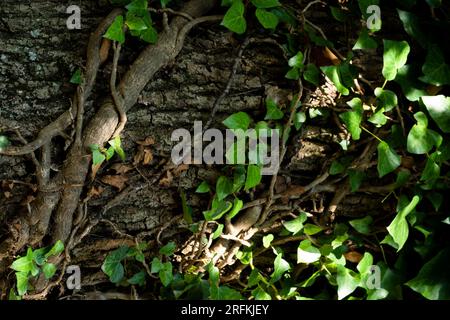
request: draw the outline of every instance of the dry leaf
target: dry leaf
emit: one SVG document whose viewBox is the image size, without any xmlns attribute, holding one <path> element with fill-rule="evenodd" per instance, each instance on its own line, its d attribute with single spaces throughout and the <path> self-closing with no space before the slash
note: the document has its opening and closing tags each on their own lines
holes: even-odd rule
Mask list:
<svg viewBox="0 0 450 320">
<path fill-rule="evenodd" d="M 356 251 L 351 251 L 344 254 L 345 259 L 353 263 L 359 263 L 361 260 L 363 256 L 362 254 Z"/>
<path fill-rule="evenodd" d="M 143 165 L 147 165 L 151 163 L 153 159 L 153 154 L 151 150 L 147 148 L 145 148 L 144 151 Z"/>
<path fill-rule="evenodd" d="M 166 177 L 162 178 L 159 182 L 159 185 L 162 187 L 166 187 L 166 188 L 170 186 L 173 180 L 173 176 L 171 172 L 169 171 L 166 172 Z"/>
<path fill-rule="evenodd" d="M 109 175 L 102 177 L 100 180 L 104 183 L 117 188 L 120 192 L 125 186 L 125 184 L 128 180 L 128 178 L 126 176 L 122 175 Z"/>
<path fill-rule="evenodd" d="M 102 164 L 103 163 L 100 163 L 96 165 L 92 165 L 91 170 L 91 177 L 92 181 L 95 179 L 96 175 Z"/>
<path fill-rule="evenodd" d="M 187 164 L 182 164 L 178 166 L 177 166 L 173 171 L 175 177 L 177 177 L 183 172 L 188 170 L 189 169 L 189 165 Z"/>
<path fill-rule="evenodd" d="M 132 166 L 121 163 L 117 163 L 113 165 L 112 164 L 111 169 L 113 169 L 118 174 L 123 174 L 128 172 L 132 170 L 133 170 L 133 168 Z"/>
<path fill-rule="evenodd" d="M 101 46 L 99 52 L 100 60 L 100 64 L 102 64 L 107 60 L 109 53 L 109 52 L 111 45 L 111 40 L 104 38 L 102 41 Z"/>
<path fill-rule="evenodd" d="M 143 146 L 150 146 L 155 144 L 155 140 L 151 137 L 148 137 L 146 138 L 142 141 L 137 141 L 136 143 Z"/>
<path fill-rule="evenodd" d="M 8 199 L 12 197 L 12 196 L 11 192 L 7 191 L 5 191 L 4 194 L 5 198 Z"/>
<path fill-rule="evenodd" d="M 93 187 L 88 191 L 87 198 L 92 198 L 100 196 L 101 194 L 104 190 L 105 189 L 100 186 L 97 188 L 98 187 Z"/>
</svg>

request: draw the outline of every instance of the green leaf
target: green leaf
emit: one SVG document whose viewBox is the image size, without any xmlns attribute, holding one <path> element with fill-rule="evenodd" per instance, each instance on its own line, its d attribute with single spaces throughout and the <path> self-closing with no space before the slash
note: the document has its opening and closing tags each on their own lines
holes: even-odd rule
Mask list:
<svg viewBox="0 0 450 320">
<path fill-rule="evenodd" d="M 421 181 L 428 181 L 437 179 L 440 175 L 440 166 L 436 161 L 437 155 L 436 151 L 428 157 L 426 164 L 421 176 Z"/>
<path fill-rule="evenodd" d="M 338 91 L 339 92 L 345 96 L 349 94 L 349 90 L 345 86 L 343 83 L 343 80 L 341 76 L 340 71 L 338 66 L 323 66 L 320 68 L 335 86 Z"/>
<path fill-rule="evenodd" d="M 388 119 L 384 114 L 385 110 L 384 108 L 380 108 L 367 120 L 372 123 L 377 127 L 380 127 L 386 124 Z"/>
<path fill-rule="evenodd" d="M 147 29 L 148 27 L 144 21 L 142 17 L 137 16 L 136 14 L 132 12 L 128 12 L 126 15 L 126 24 L 131 31 L 141 31 Z"/>
<path fill-rule="evenodd" d="M 374 92 L 376 97 L 378 98 L 381 107 L 382 107 L 387 111 L 391 111 L 398 104 L 398 100 L 396 94 L 393 92 L 389 90 L 385 90 L 381 88 L 377 87 Z"/>
<path fill-rule="evenodd" d="M 114 155 L 115 151 L 113 147 L 109 147 L 104 154 L 106 156 L 106 160 L 109 161 Z"/>
<path fill-rule="evenodd" d="M 432 45 L 428 50 L 425 62 L 422 67 L 423 74 L 425 75 L 419 78 L 423 82 L 437 86 L 447 85 L 450 84 L 450 67 L 445 61 L 444 56 L 438 45 Z"/>
<path fill-rule="evenodd" d="M 394 80 L 396 77 L 398 69 L 404 66 L 407 60 L 408 55 L 410 51 L 410 47 L 406 41 L 401 41 L 383 40 L 384 46 L 383 61 L 383 65 L 382 74 L 386 80 Z"/>
<path fill-rule="evenodd" d="M 165 262 L 167 263 L 163 263 L 162 268 L 159 272 L 159 277 L 164 287 L 167 287 L 173 281 L 173 277 L 172 266 L 171 262 Z"/>
<path fill-rule="evenodd" d="M 349 224 L 357 231 L 362 234 L 366 235 L 370 233 L 371 229 L 371 227 L 370 227 L 373 221 L 373 218 L 370 216 L 366 216 L 366 217 L 349 221 Z"/>
<path fill-rule="evenodd" d="M 264 236 L 262 240 L 263 240 L 263 245 L 265 248 L 269 248 L 271 244 L 274 239 L 274 235 L 273 234 L 269 234 L 265 236 Z"/>
<path fill-rule="evenodd" d="M 94 150 L 92 153 L 93 159 L 93 164 L 94 166 L 102 164 L 105 160 L 106 159 L 105 155 L 98 150 Z"/>
<path fill-rule="evenodd" d="M 23 296 L 27 292 L 28 288 L 28 273 L 26 272 L 16 272 L 16 281 L 17 291 L 19 296 Z"/>
<path fill-rule="evenodd" d="M 50 250 L 49 252 L 45 254 L 45 258 L 47 258 L 51 256 L 57 256 L 63 252 L 64 250 L 64 243 L 60 240 L 58 240 Z"/>
<path fill-rule="evenodd" d="M 135 0 L 126 6 L 126 9 L 130 12 L 138 14 L 140 14 L 140 15 L 147 11 L 148 7 L 148 0 Z"/>
<path fill-rule="evenodd" d="M 442 137 L 434 131 L 428 128 L 428 120 L 426 116 L 423 112 L 419 111 L 413 115 L 417 122 L 411 129 L 408 135 L 407 140 L 407 148 L 408 152 L 415 154 L 424 154 L 429 152 L 435 145 L 439 146 L 442 141 Z"/>
<path fill-rule="evenodd" d="M 168 257 L 172 255 L 173 255 L 174 251 L 175 253 L 176 246 L 175 242 L 171 241 L 168 243 L 159 250 L 159 253 Z"/>
<path fill-rule="evenodd" d="M 297 249 L 297 263 L 303 263 L 308 264 L 313 263 L 319 260 L 321 256 L 320 250 L 317 248 L 313 246 L 310 240 L 306 239 L 306 240 L 301 241 L 298 248 Z"/>
<path fill-rule="evenodd" d="M 337 265 L 337 273 L 336 280 L 338 287 L 338 299 L 341 300 L 349 295 L 357 288 L 359 284 L 359 279 L 355 276 L 351 274 L 354 273 L 350 270 L 341 265 Z"/>
<path fill-rule="evenodd" d="M 370 36 L 367 29 L 363 28 L 360 33 L 356 43 L 355 44 L 352 49 L 353 50 L 359 50 L 376 49 L 378 45 L 376 41 Z"/>
<path fill-rule="evenodd" d="M 153 44 L 157 43 L 158 39 L 158 35 L 157 31 L 154 27 L 150 26 L 148 26 L 148 28 L 144 30 L 140 33 L 140 39 L 148 43 Z"/>
<path fill-rule="evenodd" d="M 319 226 L 312 224 L 307 223 L 307 224 L 304 225 L 304 233 L 307 235 L 313 235 L 318 233 L 322 231 L 323 229 Z"/>
<path fill-rule="evenodd" d="M 393 171 L 400 166 L 401 162 L 401 158 L 385 141 L 381 141 L 377 147 L 378 153 L 378 162 L 377 167 L 380 178 Z"/>
<path fill-rule="evenodd" d="M 351 188 L 351 192 L 356 192 L 359 188 L 363 181 L 366 175 L 365 176 L 365 172 L 358 170 L 350 169 L 348 173 L 349 173 L 349 180 Z"/>
<path fill-rule="evenodd" d="M 343 121 L 351 134 L 353 140 L 360 140 L 360 135 L 362 131 L 360 125 L 362 120 L 363 112 L 363 108 L 361 100 L 358 98 L 353 98 L 348 104 L 352 107 L 352 111 L 345 112 L 339 115 L 339 116 Z"/>
<path fill-rule="evenodd" d="M 16 295 L 15 291 L 14 289 L 10 289 L 8 296 L 8 300 L 13 301 L 17 301 L 21 300 L 21 296 L 20 295 Z"/>
<path fill-rule="evenodd" d="M 370 270 L 373 265 L 373 257 L 369 252 L 365 252 L 363 257 L 360 261 L 357 266 L 357 269 L 360 273 L 362 275 L 369 273 L 370 273 Z"/>
<path fill-rule="evenodd" d="M 127 281 L 129 284 L 134 285 L 144 286 L 145 285 L 146 273 L 143 271 L 141 271 L 135 274 L 129 279 Z"/>
<path fill-rule="evenodd" d="M 348 18 L 347 13 L 343 10 L 340 8 L 332 6 L 330 6 L 330 10 L 332 15 L 337 21 L 341 22 L 345 22 Z"/>
<path fill-rule="evenodd" d="M 303 223 L 307 220 L 307 218 L 306 214 L 307 213 L 301 212 L 299 216 L 293 220 L 285 222 L 283 222 L 284 227 L 290 232 L 294 234 L 295 234 L 302 230 L 304 227 Z"/>
<path fill-rule="evenodd" d="M 210 188 L 207 182 L 205 181 L 203 181 L 197 188 L 195 191 L 197 193 L 205 193 L 210 192 Z"/>
<path fill-rule="evenodd" d="M 277 105 L 273 100 L 269 99 L 266 100 L 267 113 L 264 119 L 265 120 L 279 120 L 283 118 L 284 117 L 284 113 L 279 109 Z"/>
<path fill-rule="evenodd" d="M 272 299 L 271 296 L 260 287 L 258 286 L 257 288 L 252 291 L 252 296 L 253 296 L 255 300 L 270 300 Z"/>
<path fill-rule="evenodd" d="M 228 201 L 219 201 L 211 210 L 203 212 L 204 218 L 208 221 L 212 221 L 220 219 L 222 216 L 232 208 L 232 203 Z"/>
<path fill-rule="evenodd" d="M 406 97 L 410 101 L 416 101 L 420 99 L 420 97 L 427 95 L 426 89 L 424 83 L 417 80 L 417 70 L 411 65 L 406 65 L 401 68 L 398 71 L 395 81 L 401 86 L 402 90 Z"/>
<path fill-rule="evenodd" d="M 72 76 L 70 80 L 70 83 L 75 84 L 81 84 L 82 80 L 82 78 L 81 69 L 78 68 Z"/>
<path fill-rule="evenodd" d="M 0 135 L 0 152 L 1 152 L 5 149 L 10 145 L 10 141 L 9 140 L 6 136 Z"/>
<path fill-rule="evenodd" d="M 300 72 L 298 68 L 297 67 L 293 67 L 286 73 L 285 78 L 289 79 L 290 80 L 298 80 L 300 77 Z"/>
<path fill-rule="evenodd" d="M 442 95 L 436 96 L 425 96 L 421 97 L 421 100 L 425 106 L 431 117 L 436 123 L 442 131 L 446 133 L 450 133 L 450 97 L 446 97 Z"/>
<path fill-rule="evenodd" d="M 404 30 L 405 28 L 406 33 L 416 40 L 424 48 L 428 48 L 430 41 L 430 36 L 424 31 L 423 27 L 425 22 L 420 20 L 417 16 L 410 12 L 404 11 L 397 9 L 399 17 L 403 24 Z"/>
<path fill-rule="evenodd" d="M 277 7 L 281 5 L 278 1 L 279 0 L 251 0 L 252 4 L 257 8 L 261 8 L 264 9 L 270 8 Z"/>
<path fill-rule="evenodd" d="M 258 20 L 265 29 L 272 29 L 272 30 L 276 29 L 277 25 L 278 25 L 279 21 L 278 17 L 274 14 L 264 9 L 257 8 L 255 14 Z"/>
<path fill-rule="evenodd" d="M 222 235 L 224 227 L 224 225 L 223 224 L 219 224 L 217 228 L 214 232 L 212 238 L 214 240 L 218 238 Z"/>
<path fill-rule="evenodd" d="M 111 252 L 106 258 L 101 268 L 104 273 L 109 276 L 110 281 L 113 283 L 119 283 L 123 279 L 124 275 L 124 268 L 121 262 L 124 258 L 125 259 L 129 251 L 129 247 L 125 246 L 122 246 L 117 249 Z"/>
<path fill-rule="evenodd" d="M 246 31 L 247 25 L 244 15 L 245 7 L 242 0 L 235 0 L 230 8 L 229 8 L 224 17 L 221 24 L 230 30 L 238 34 L 242 34 Z"/>
<path fill-rule="evenodd" d="M 247 175 L 244 190 L 248 190 L 256 186 L 261 182 L 262 178 L 261 173 L 261 169 L 259 166 L 255 165 L 249 165 L 247 171 Z"/>
<path fill-rule="evenodd" d="M 394 241 L 398 246 L 397 251 L 401 250 L 405 243 L 408 237 L 409 233 L 409 229 L 408 224 L 406 218 L 416 207 L 420 200 L 419 196 L 415 195 L 411 201 L 399 211 L 394 219 L 391 223 L 387 228 L 388 231 Z"/>
<path fill-rule="evenodd" d="M 31 272 L 33 261 L 29 256 L 23 256 L 25 257 L 21 257 L 15 260 L 10 267 L 11 268 L 16 271 L 26 273 Z"/>
<path fill-rule="evenodd" d="M 48 279 L 52 278 L 56 271 L 56 266 L 54 264 L 50 263 L 45 263 L 42 268 L 44 274 L 46 279 Z"/>
<path fill-rule="evenodd" d="M 426 298 L 432 300 L 450 300 L 450 268 L 448 268 L 450 261 L 450 249 L 445 248 L 423 266 L 416 277 L 406 283 L 406 285 Z"/>
<path fill-rule="evenodd" d="M 232 182 L 228 178 L 224 176 L 220 176 L 217 181 L 216 184 L 216 192 L 218 200 L 221 201 L 233 192 L 233 186 Z"/>
<path fill-rule="evenodd" d="M 282 258 L 282 254 L 280 252 L 275 259 L 274 262 L 274 270 L 270 277 L 271 277 L 270 282 L 274 283 L 281 279 L 281 278 L 285 272 L 287 272 L 290 268 L 290 266 L 288 262 Z"/>
<path fill-rule="evenodd" d="M 300 50 L 296 55 L 290 58 L 288 62 L 289 66 L 292 67 L 303 68 L 304 65 L 303 64 L 304 56 L 302 52 Z"/>
<path fill-rule="evenodd" d="M 251 120 L 250 116 L 247 113 L 243 112 L 239 112 L 231 115 L 222 122 L 227 128 L 232 129 L 238 129 L 247 130 L 250 124 Z"/>
<path fill-rule="evenodd" d="M 306 116 L 305 112 L 301 112 L 303 111 L 296 113 L 294 117 L 294 125 L 297 130 L 299 130 L 303 124 L 304 123 L 306 122 Z"/>
<path fill-rule="evenodd" d="M 239 213 L 243 206 L 243 201 L 237 198 L 235 198 L 233 203 L 233 207 L 231 211 L 227 214 L 228 219 L 232 219 L 234 217 Z"/>
<path fill-rule="evenodd" d="M 116 41 L 122 44 L 125 42 L 125 33 L 123 29 L 124 23 L 123 19 L 124 20 L 122 15 L 118 15 L 115 19 L 103 37 L 104 37 L 111 40 Z"/>
<path fill-rule="evenodd" d="M 163 264 L 159 258 L 155 257 L 154 257 L 151 264 L 151 274 L 161 272 L 159 271 L 163 269 Z"/>
<path fill-rule="evenodd" d="M 120 136 L 116 136 L 113 140 L 108 141 L 108 143 L 115 151 L 118 154 L 122 161 L 124 161 L 126 160 L 126 156 L 121 146 L 121 141 Z"/>
<path fill-rule="evenodd" d="M 319 86 L 319 80 L 320 72 L 316 65 L 312 63 L 310 63 L 306 65 L 306 68 L 303 74 L 304 79 L 309 82 L 315 85 L 315 86 Z"/>
</svg>

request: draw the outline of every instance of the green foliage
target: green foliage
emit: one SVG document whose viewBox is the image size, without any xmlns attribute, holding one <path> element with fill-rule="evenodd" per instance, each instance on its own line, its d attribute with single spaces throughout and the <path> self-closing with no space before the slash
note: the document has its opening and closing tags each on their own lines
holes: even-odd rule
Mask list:
<svg viewBox="0 0 450 320">
<path fill-rule="evenodd" d="M 9 140 L 6 136 L 0 135 L 0 152 L 7 148 L 10 144 L 10 141 Z"/>
<path fill-rule="evenodd" d="M 410 47 L 406 41 L 383 40 L 384 48 L 383 61 L 383 65 L 382 74 L 386 80 L 394 80 L 397 74 L 398 70 L 406 64 L 409 52 L 410 52 Z"/>
<path fill-rule="evenodd" d="M 25 256 L 18 257 L 11 265 L 10 268 L 16 271 L 16 287 L 19 297 L 16 296 L 14 292 L 10 292 L 10 298 L 17 299 L 26 294 L 30 288 L 29 282 L 32 278 L 36 278 L 42 271 L 46 279 L 52 278 L 56 272 L 56 266 L 52 263 L 48 262 L 48 258 L 59 256 L 64 250 L 64 245 L 61 241 L 57 241 L 52 247 L 46 247 L 35 250 L 28 248 Z"/>
</svg>

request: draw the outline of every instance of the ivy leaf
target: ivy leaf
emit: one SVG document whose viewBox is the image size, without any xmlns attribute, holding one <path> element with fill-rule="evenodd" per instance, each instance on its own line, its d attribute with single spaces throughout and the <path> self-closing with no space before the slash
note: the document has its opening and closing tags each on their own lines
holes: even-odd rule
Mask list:
<svg viewBox="0 0 450 320">
<path fill-rule="evenodd" d="M 60 240 L 58 240 L 49 251 L 45 254 L 45 258 L 48 258 L 52 256 L 57 256 L 61 253 L 63 252 L 64 248 L 64 243 Z"/>
<path fill-rule="evenodd" d="M 272 29 L 272 30 L 276 29 L 277 25 L 278 25 L 279 21 L 278 17 L 274 14 L 264 9 L 257 8 L 255 14 L 258 20 L 265 29 Z"/>
<path fill-rule="evenodd" d="M 124 161 L 126 160 L 126 156 L 121 146 L 121 141 L 120 136 L 116 136 L 113 140 L 108 141 L 108 143 L 115 151 L 118 154 L 122 161 Z"/>
<path fill-rule="evenodd" d="M 410 45 L 405 41 L 401 41 L 383 40 L 384 46 L 383 61 L 383 65 L 382 74 L 386 80 L 392 80 L 396 77 L 398 69 L 404 66 L 407 60 L 408 55 L 410 51 Z"/>
<path fill-rule="evenodd" d="M 315 262 L 319 260 L 321 256 L 320 250 L 312 245 L 311 241 L 307 239 L 300 242 L 298 249 L 297 247 L 297 263 L 302 263 L 309 264 Z"/>
<path fill-rule="evenodd" d="M 224 225 L 223 224 L 219 224 L 217 228 L 214 232 L 212 236 L 213 241 L 214 240 L 221 236 L 222 235 L 224 227 Z"/>
<path fill-rule="evenodd" d="M 360 219 L 356 219 L 349 221 L 349 223 L 354 229 L 360 233 L 365 235 L 369 234 L 371 230 L 370 225 L 372 224 L 373 220 L 374 219 L 370 216 L 366 216 L 366 217 Z"/>
<path fill-rule="evenodd" d="M 210 192 L 210 188 L 207 182 L 205 181 L 203 181 L 197 188 L 195 191 L 197 193 L 205 193 Z"/>
<path fill-rule="evenodd" d="M 109 276 L 110 281 L 113 283 L 119 283 L 123 279 L 124 275 L 124 268 L 121 262 L 124 258 L 125 259 L 129 251 L 129 247 L 125 246 L 122 246 L 108 254 L 101 268 L 104 273 Z"/>
<path fill-rule="evenodd" d="M 165 262 L 167 263 L 163 263 L 162 268 L 159 272 L 159 277 L 164 287 L 166 287 L 173 281 L 173 277 L 172 266 L 171 262 Z"/>
<path fill-rule="evenodd" d="M 301 212 L 299 216 L 293 220 L 285 222 L 283 222 L 284 227 L 290 232 L 294 234 L 295 234 L 301 231 L 304 227 L 303 223 L 307 220 L 307 217 L 305 213 L 303 212 Z"/>
<path fill-rule="evenodd" d="M 351 106 L 353 111 L 349 111 L 341 114 L 339 116 L 343 121 L 347 127 L 352 136 L 353 140 L 360 140 L 360 135 L 362 131 L 360 125 L 362 120 L 363 112 L 363 108 L 361 100 L 358 98 L 354 98 L 350 102 L 346 103 Z"/>
<path fill-rule="evenodd" d="M 231 181 L 227 177 L 223 176 L 220 176 L 217 181 L 216 184 L 216 190 L 217 198 L 220 202 L 222 200 L 232 193 L 233 189 L 233 185 Z"/>
<path fill-rule="evenodd" d="M 370 122 L 376 125 L 376 127 L 380 127 L 386 124 L 388 119 L 384 114 L 385 110 L 384 108 L 381 108 L 375 112 L 368 120 Z"/>
<path fill-rule="evenodd" d="M 401 162 L 401 158 L 385 141 L 381 141 L 377 147 L 378 153 L 378 162 L 377 167 L 380 178 L 393 171 L 400 166 Z"/>
<path fill-rule="evenodd" d="M 23 256 L 25 257 L 21 257 L 15 260 L 10 267 L 12 269 L 16 271 L 21 272 L 27 273 L 31 271 L 32 267 L 33 260 L 28 256 Z"/>
<path fill-rule="evenodd" d="M 244 190 L 248 190 L 256 186 L 261 182 L 262 178 L 261 173 L 261 169 L 259 166 L 255 165 L 249 165 L 247 171 L 247 175 Z"/>
<path fill-rule="evenodd" d="M 141 15 L 142 15 L 147 11 L 148 7 L 148 0 L 135 0 L 126 6 L 126 10 L 127 8 L 128 12 L 135 13 Z"/>
<path fill-rule="evenodd" d="M 274 283 L 281 279 L 281 278 L 285 272 L 287 272 L 290 268 L 290 266 L 288 262 L 282 258 L 282 254 L 280 252 L 275 259 L 274 262 L 274 270 L 270 277 L 271 277 L 270 282 Z"/>
<path fill-rule="evenodd" d="M 126 15 L 126 24 L 131 31 L 140 31 L 144 30 L 148 28 L 146 24 L 143 19 L 132 12 L 128 12 Z"/>
<path fill-rule="evenodd" d="M 306 68 L 303 74 L 304 79 L 309 82 L 317 86 L 319 85 L 319 78 L 320 72 L 316 65 L 312 63 L 310 63 L 306 65 Z"/>
<path fill-rule="evenodd" d="M 233 203 L 233 207 L 231 211 L 227 214 L 228 219 L 232 219 L 234 217 L 239 213 L 243 206 L 243 201 L 237 198 L 236 197 Z"/>
<path fill-rule="evenodd" d="M 440 175 L 440 167 L 436 160 L 438 156 L 439 155 L 435 152 L 428 157 L 426 164 L 421 176 L 421 181 L 428 181 L 437 179 Z"/>
<path fill-rule="evenodd" d="M 353 50 L 359 50 L 376 49 L 378 45 L 376 41 L 369 35 L 367 28 L 363 28 L 360 33 L 358 38 L 355 44 L 352 49 Z"/>
<path fill-rule="evenodd" d="M 54 264 L 50 263 L 45 263 L 42 268 L 42 270 L 46 279 L 48 279 L 52 278 L 56 271 L 56 266 Z"/>
<path fill-rule="evenodd" d="M 175 242 L 171 241 L 168 243 L 159 250 L 159 253 L 168 257 L 172 255 L 173 255 L 174 251 L 175 253 L 176 246 Z"/>
<path fill-rule="evenodd" d="M 245 7 L 242 0 L 237 0 L 233 2 L 233 3 L 226 13 L 221 24 L 230 30 L 238 34 L 242 34 L 246 31 L 247 25 L 244 15 Z"/>
<path fill-rule="evenodd" d="M 158 34 L 156 30 L 153 26 L 148 26 L 148 28 L 141 32 L 140 35 L 140 39 L 151 44 L 153 44 L 157 43 L 158 39 Z"/>
<path fill-rule="evenodd" d="M 306 122 L 306 116 L 305 112 L 301 112 L 303 111 L 296 113 L 294 117 L 294 125 L 297 130 L 299 130 L 303 124 L 304 123 Z"/>
<path fill-rule="evenodd" d="M 321 69 L 330 80 L 335 85 L 337 90 L 342 94 L 346 96 L 347 95 L 349 94 L 349 90 L 347 89 L 343 83 L 338 66 L 322 66 Z"/>
<path fill-rule="evenodd" d="M 23 296 L 27 292 L 28 288 L 28 273 L 26 272 L 16 272 L 16 281 L 17 291 L 19 296 Z"/>
<path fill-rule="evenodd" d="M 436 123 L 442 131 L 446 133 L 450 133 L 450 97 L 446 97 L 442 95 L 436 96 L 425 96 L 421 97 L 421 100 L 425 106 L 431 117 Z"/>
<path fill-rule="evenodd" d="M 214 221 L 219 219 L 227 212 L 232 208 L 232 203 L 228 201 L 218 201 L 212 208 L 211 210 L 203 212 L 204 218 L 208 221 Z"/>
<path fill-rule="evenodd" d="M 271 99 L 267 99 L 266 101 L 267 113 L 264 119 L 265 120 L 279 120 L 283 118 L 284 117 L 284 113 L 280 110 L 275 102 Z"/>
<path fill-rule="evenodd" d="M 407 240 L 409 233 L 409 229 L 408 224 L 406 218 L 415 208 L 420 200 L 419 196 L 415 195 L 411 201 L 399 211 L 394 219 L 391 223 L 387 228 L 388 231 L 394 241 L 398 246 L 397 252 L 401 250 Z M 406 197 L 402 198 L 407 201 Z M 400 201 L 406 201 L 401 199 Z"/>
<path fill-rule="evenodd" d="M 422 66 L 422 70 L 425 75 L 419 78 L 423 82 L 430 84 L 438 86 L 446 85 L 450 84 L 450 67 L 445 61 L 444 56 L 441 51 L 437 45 L 432 45 L 428 50 L 424 65 Z"/>
<path fill-rule="evenodd" d="M 271 296 L 260 287 L 259 286 L 251 292 L 255 300 L 270 300 L 272 299 Z"/>
<path fill-rule="evenodd" d="M 256 8 L 263 9 L 271 8 L 280 6 L 281 4 L 277 1 L 279 0 L 251 0 L 252 3 Z"/>
<path fill-rule="evenodd" d="M 140 271 L 132 276 L 131 278 L 127 280 L 128 283 L 132 285 L 137 285 L 141 286 L 145 285 L 146 274 L 144 271 Z"/>
<path fill-rule="evenodd" d="M 158 273 L 162 268 L 163 270 L 163 264 L 159 258 L 155 257 L 154 257 L 151 264 L 151 273 Z"/>
<path fill-rule="evenodd" d="M 243 112 L 239 112 L 234 114 L 233 114 L 227 118 L 222 122 L 227 128 L 232 129 L 238 129 L 247 130 L 250 124 L 251 120 L 250 116 L 247 113 Z"/>
<path fill-rule="evenodd" d="M 432 300 L 450 300 L 450 270 L 448 266 L 450 262 L 450 250 L 447 248 L 442 250 L 435 256 L 425 264 L 423 266 L 416 277 L 406 283 L 406 285 L 426 298 Z"/>
<path fill-rule="evenodd" d="M 350 270 L 341 265 L 337 265 L 337 273 L 336 280 L 338 287 L 338 299 L 341 300 L 350 294 L 357 288 L 359 284 L 359 279 L 355 276 L 351 274 L 354 273 Z"/>
<path fill-rule="evenodd" d="M 396 94 L 393 92 L 389 90 L 385 90 L 381 88 L 377 87 L 374 92 L 376 97 L 377 97 L 380 102 L 380 106 L 384 108 L 386 112 L 387 111 L 391 111 L 398 104 L 398 100 Z"/>
<path fill-rule="evenodd" d="M 351 192 L 356 192 L 359 188 L 366 175 L 365 174 L 363 171 L 358 170 L 350 169 L 348 173 L 349 173 L 349 180 L 351 188 Z"/>
<path fill-rule="evenodd" d="M 111 40 L 116 41 L 122 44 L 125 42 L 125 33 L 123 29 L 124 24 L 124 20 L 122 15 L 118 15 L 115 19 L 103 37 Z"/>
<path fill-rule="evenodd" d="M 274 235 L 273 234 L 269 234 L 263 237 L 263 244 L 264 248 L 269 248 L 271 244 L 274 239 Z"/>
<path fill-rule="evenodd" d="M 407 140 L 407 148 L 408 152 L 415 154 L 423 154 L 427 153 L 432 149 L 434 145 L 438 146 L 442 143 L 442 138 L 439 134 L 432 130 L 427 128 L 428 124 L 428 120 L 426 116 L 423 112 L 420 111 L 413 115 L 417 122 L 411 129 L 408 135 Z"/>
<path fill-rule="evenodd" d="M 299 51 L 296 55 L 290 58 L 288 62 L 289 66 L 292 67 L 303 68 L 303 63 L 304 57 L 303 53 Z"/>
<path fill-rule="evenodd" d="M 286 73 L 285 78 L 289 79 L 290 80 L 298 80 L 300 77 L 300 70 L 298 68 L 294 67 L 293 67 Z"/>
<path fill-rule="evenodd" d="M 316 225 L 307 223 L 307 224 L 304 225 L 304 233 L 307 235 L 313 235 L 318 233 L 322 231 L 323 229 L 320 227 Z"/>
<path fill-rule="evenodd" d="M 71 78 L 70 81 L 70 83 L 75 84 L 81 84 L 82 80 L 82 77 L 81 70 L 78 68 L 74 73 Z"/>
<path fill-rule="evenodd" d="M 395 80 L 401 87 L 404 94 L 409 101 L 416 101 L 420 99 L 420 97 L 427 95 L 425 84 L 417 80 L 417 70 L 411 65 L 406 65 L 399 69 Z"/>
</svg>

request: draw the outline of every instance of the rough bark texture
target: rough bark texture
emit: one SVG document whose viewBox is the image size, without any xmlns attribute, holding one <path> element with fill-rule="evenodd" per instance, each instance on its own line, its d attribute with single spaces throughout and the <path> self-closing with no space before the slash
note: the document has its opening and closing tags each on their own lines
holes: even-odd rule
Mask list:
<svg viewBox="0 0 450 320">
<path fill-rule="evenodd" d="M 12 126 L 16 126 L 29 141 L 46 125 L 68 109 L 75 86 L 69 83 L 70 77 L 74 70 L 83 64 L 89 32 L 93 30 L 110 9 L 104 1 L 79 0 L 75 3 L 57 0 L 23 1 L 3 0 L 0 9 L 0 118 Z M 151 164 L 128 174 L 128 185 L 137 185 L 146 183 L 141 174 L 150 179 L 161 171 L 157 166 L 159 161 L 168 157 L 171 149 L 170 135 L 173 130 L 179 128 L 191 129 L 195 120 L 207 120 L 216 97 L 220 95 L 226 84 L 239 42 L 220 26 L 198 26 L 191 32 L 181 53 L 174 64 L 157 73 L 138 98 L 138 104 L 128 112 L 128 121 L 122 139 L 130 163 L 138 147 L 136 142 L 152 136 L 157 143 L 151 148 L 155 158 Z M 215 124 L 220 123 L 227 115 L 236 111 L 246 111 L 262 118 L 264 113 L 263 100 L 267 94 L 286 84 L 286 95 L 293 92 L 283 80 L 286 69 L 278 48 L 265 45 L 253 45 L 246 51 L 230 94 L 223 102 L 215 119 Z M 178 188 L 190 189 L 203 179 L 209 179 L 215 173 L 200 167 L 192 166 L 167 188 L 154 184 L 132 193 L 107 212 L 105 217 L 118 225 L 122 231 L 133 233 L 151 229 L 181 212 Z M 339 148 L 332 138 L 335 133 L 328 129 L 310 126 L 294 139 L 286 171 L 293 172 L 294 185 L 306 185 L 316 176 L 325 160 Z M 30 174 L 34 169 L 29 157 L 12 157 L 0 156 L 0 181 L 4 181 L 0 195 L 0 222 L 4 227 L 8 220 L 26 208 L 24 198 L 33 191 L 25 185 L 16 184 L 10 189 L 10 179 L 33 183 L 34 179 Z M 98 267 L 107 250 L 116 247 L 120 243 L 97 240 L 96 234 L 113 238 L 109 230 L 100 225 L 86 242 L 73 251 L 73 262 L 88 260 L 82 268 Z M 348 197 L 339 211 L 367 214 L 367 210 L 379 213 L 379 197 L 361 198 Z M 69 31 L 66 27 L 66 9 L 71 3 L 81 6 L 82 20 L 82 30 Z M 93 114 L 93 100 L 106 93 L 110 66 L 106 65 L 100 70 L 98 83 L 105 83 L 97 89 L 86 105 L 87 117 Z M 100 198 L 89 201 L 88 214 L 94 214 L 101 211 L 106 202 L 118 194 L 116 189 L 103 185 L 105 189 Z M 126 48 L 119 64 L 119 79 L 125 72 L 129 61 L 135 59 L 142 46 L 136 42 L 132 47 Z M 53 150 L 53 163 L 56 170 L 63 165 L 57 155 L 61 154 L 64 141 L 61 139 L 60 150 Z M 194 207 L 202 205 L 201 199 L 194 195 L 188 199 Z M 114 161 L 104 167 L 102 172 L 107 172 Z M 98 186 L 103 184 L 97 180 L 93 184 Z M 92 284 L 94 279 L 82 279 Z M 4 229 L 0 229 L 1 239 Z"/>
</svg>

